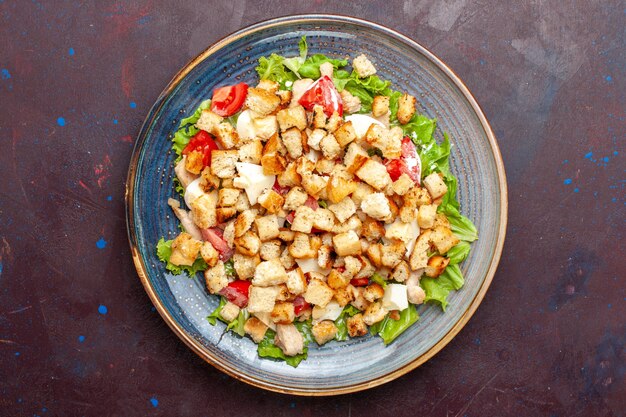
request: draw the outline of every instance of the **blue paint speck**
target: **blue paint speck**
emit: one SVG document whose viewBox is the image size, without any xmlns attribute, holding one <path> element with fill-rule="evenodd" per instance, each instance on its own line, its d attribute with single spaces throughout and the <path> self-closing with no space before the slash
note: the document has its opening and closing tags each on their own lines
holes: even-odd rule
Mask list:
<svg viewBox="0 0 626 417">
<path fill-rule="evenodd" d="M 608 76 L 605 76 L 606 81 L 608 82 L 612 82 L 612 77 L 610 75 L 606 75 Z"/>
<path fill-rule="evenodd" d="M 296 408 L 296 404 L 295 402 L 291 402 L 290 404 L 290 408 Z"/>
<path fill-rule="evenodd" d="M 66 122 L 64 118 L 62 117 L 58 117 L 57 120 L 57 124 L 60 126 L 65 126 Z"/>
<path fill-rule="evenodd" d="M 102 249 L 106 248 L 107 242 L 102 236 L 96 243 L 97 248 Z"/>
<path fill-rule="evenodd" d="M 579 188 L 574 188 L 573 192 L 574 191 L 576 193 L 580 192 L 579 191 Z"/>
<path fill-rule="evenodd" d="M 15 356 L 18 357 L 16 356 L 20 356 L 20 352 L 15 352 Z"/>
<path fill-rule="evenodd" d="M 130 102 L 130 108 L 134 108 L 133 109 L 137 107 L 137 104 L 134 102 Z"/>
<path fill-rule="evenodd" d="M 567 159 L 562 162 L 563 164 L 567 164 L 569 162 Z"/>
<path fill-rule="evenodd" d="M 617 202 L 617 198 L 614 197 L 610 200 L 613 202 Z"/>
<path fill-rule="evenodd" d="M 23 399 L 22 401 L 22 398 L 18 398 L 17 401 L 18 403 L 22 403 Z"/>
<path fill-rule="evenodd" d="M 571 184 L 572 183 L 572 179 L 570 178 L 568 178 L 564 180 L 564 184 L 567 185 Z"/>
<path fill-rule="evenodd" d="M 603 162 L 608 163 L 609 161 L 609 157 L 603 157 L 602 160 Z"/>
<path fill-rule="evenodd" d="M 591 159 L 593 155 L 593 152 L 590 152 L 586 154 L 585 155 L 584 157 L 588 159 Z"/>
<path fill-rule="evenodd" d="M 74 56 L 75 54 L 75 50 L 73 48 L 69 48 L 68 51 L 68 55 L 70 56 Z"/>
<path fill-rule="evenodd" d="M 479 61 L 480 65 L 485 65 L 485 60 L 480 59 L 482 60 Z"/>
<path fill-rule="evenodd" d="M 474 341 L 474 344 L 478 346 L 482 343 L 481 342 L 480 338 L 477 337 Z"/>
<path fill-rule="evenodd" d="M 159 403 L 157 398 L 155 397 L 154 397 L 149 400 L 153 407 L 158 407 L 158 403 Z"/>
<path fill-rule="evenodd" d="M 112 201 L 112 196 L 110 195 L 106 197 L 107 202 L 108 201 Z"/>
<path fill-rule="evenodd" d="M 612 308 L 612 304 L 610 303 L 607 305 L 608 309 L 611 309 Z"/>
<path fill-rule="evenodd" d="M 6 69 L 3 69 L 0 71 L 1 77 L 3 80 L 7 80 L 11 78 L 11 76 L 10 72 Z"/>
<path fill-rule="evenodd" d="M 43 407 L 41 411 L 44 413 L 47 412 L 47 408 L 45 407 Z"/>
<path fill-rule="evenodd" d="M 113 119 L 113 124 L 117 124 L 116 125 L 118 124 L 118 120 L 117 119 Z"/>
<path fill-rule="evenodd" d="M 0 263 L 0 274 L 1 274 L 3 270 L 3 265 L 1 261 Z"/>
<path fill-rule="evenodd" d="M 104 305 L 100 305 L 98 308 L 98 312 L 103 315 L 107 314 L 108 310 L 106 306 Z"/>
<path fill-rule="evenodd" d="M 83 343 L 85 340 L 85 336 L 83 335 L 79 335 L 78 337 L 78 341 L 81 343 Z"/>
<path fill-rule="evenodd" d="M 618 151 L 614 151 L 613 154 L 614 155 L 616 156 L 620 153 Z"/>
</svg>

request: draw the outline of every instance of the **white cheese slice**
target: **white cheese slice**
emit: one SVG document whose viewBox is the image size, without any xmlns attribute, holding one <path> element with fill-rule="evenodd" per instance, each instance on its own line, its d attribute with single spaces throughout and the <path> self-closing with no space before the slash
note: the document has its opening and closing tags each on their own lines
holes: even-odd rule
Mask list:
<svg viewBox="0 0 626 417">
<path fill-rule="evenodd" d="M 316 272 L 322 274 L 326 276 L 330 273 L 330 269 L 324 269 L 319 266 L 317 259 L 311 258 L 306 259 L 296 259 L 296 262 L 301 269 L 303 273 Z"/>
<path fill-rule="evenodd" d="M 410 240 L 409 240 L 407 245 L 405 246 L 407 247 L 406 256 L 409 257 L 415 247 L 416 241 L 420 234 L 420 229 L 417 223 L 417 220 L 415 220 L 410 223 L 409 223 L 411 227 L 410 236 Z"/>
<path fill-rule="evenodd" d="M 199 197 L 206 193 L 201 189 L 200 184 L 201 178 L 197 178 L 188 185 L 185 189 L 184 194 L 184 198 L 186 206 L 190 208 L 193 201 L 194 201 Z"/>
<path fill-rule="evenodd" d="M 370 116 L 362 114 L 353 114 L 345 117 L 345 121 L 351 121 L 356 134 L 357 138 L 361 139 L 366 133 L 369 128 L 371 124 L 378 124 L 384 127 L 384 124 Z"/>
<path fill-rule="evenodd" d="M 251 313 L 267 326 L 271 329 L 275 331 L 276 327 L 275 323 L 271 320 L 271 313 L 269 312 L 254 312 L 256 313 Z"/>
<path fill-rule="evenodd" d="M 277 130 L 277 123 L 276 116 L 260 116 L 248 109 L 243 111 L 239 116 L 237 120 L 237 128 L 236 128 L 238 136 L 243 140 L 250 140 L 258 138 L 265 140 L 272 136 Z"/>
<path fill-rule="evenodd" d="M 407 286 L 402 284 L 388 284 L 385 288 L 383 299 L 382 298 L 383 307 L 389 310 L 397 310 L 401 311 L 408 308 Z"/>
<path fill-rule="evenodd" d="M 263 169 L 261 165 L 252 164 L 243 162 L 239 162 L 235 164 L 239 175 L 239 179 L 235 178 L 236 182 L 235 186 L 244 188 L 251 206 L 252 205 L 256 204 L 258 198 L 262 192 L 273 187 L 276 177 L 273 175 L 268 176 L 263 174 Z"/>
<path fill-rule="evenodd" d="M 332 300 L 323 308 L 318 306 L 314 306 L 312 313 L 313 323 L 317 323 L 324 320 L 328 320 L 335 321 L 340 315 L 343 309 L 336 301 Z"/>
</svg>

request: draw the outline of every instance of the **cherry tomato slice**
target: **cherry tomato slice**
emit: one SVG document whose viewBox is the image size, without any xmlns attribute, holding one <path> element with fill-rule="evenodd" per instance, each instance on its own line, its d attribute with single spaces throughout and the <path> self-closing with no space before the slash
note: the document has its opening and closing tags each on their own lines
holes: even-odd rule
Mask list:
<svg viewBox="0 0 626 417">
<path fill-rule="evenodd" d="M 405 172 L 415 183 L 420 184 L 421 167 L 421 163 L 415 147 L 409 137 L 403 138 L 401 147 L 402 153 L 401 158 L 384 161 L 392 181 L 396 181 Z"/>
<path fill-rule="evenodd" d="M 307 311 L 306 310 L 311 308 L 311 305 L 307 302 L 305 300 L 302 296 L 297 296 L 294 300 L 293 302 L 294 306 L 294 312 L 296 316 L 300 315 L 303 311 Z"/>
<path fill-rule="evenodd" d="M 285 187 L 281 186 L 278 182 L 278 179 L 276 179 L 272 189 L 276 192 L 282 196 L 284 196 L 288 193 L 291 188 L 292 187 Z"/>
<path fill-rule="evenodd" d="M 235 85 L 222 87 L 214 90 L 211 105 L 211 110 L 215 113 L 223 117 L 227 117 L 231 116 L 241 109 L 247 95 L 248 85 L 245 83 L 240 83 Z"/>
<path fill-rule="evenodd" d="M 205 241 L 209 241 L 213 246 L 219 253 L 219 259 L 225 262 L 231 258 L 233 254 L 233 250 L 229 247 L 227 242 L 223 238 L 223 232 L 218 228 L 207 228 L 205 229 L 201 229 L 202 236 Z"/>
<path fill-rule="evenodd" d="M 191 138 L 189 142 L 183 150 L 181 154 L 186 155 L 191 152 L 196 151 L 203 153 L 203 167 L 210 166 L 211 158 L 211 151 L 219 149 L 216 143 L 213 139 L 211 135 L 205 131 L 201 130 L 195 135 Z"/>
<path fill-rule="evenodd" d="M 250 282 L 242 280 L 238 280 L 230 283 L 219 292 L 219 294 L 225 297 L 231 302 L 241 308 L 245 307 L 248 302 Z"/>
<path fill-rule="evenodd" d="M 369 278 L 355 278 L 350 280 L 350 284 L 356 287 L 363 286 L 367 286 L 369 282 Z"/>
<path fill-rule="evenodd" d="M 301 104 L 307 110 L 312 111 L 315 104 L 322 106 L 326 115 L 330 117 L 336 110 L 341 117 L 343 113 L 343 105 L 341 97 L 337 91 L 332 80 L 327 76 L 323 76 L 312 84 L 304 93 L 297 103 Z"/>
</svg>

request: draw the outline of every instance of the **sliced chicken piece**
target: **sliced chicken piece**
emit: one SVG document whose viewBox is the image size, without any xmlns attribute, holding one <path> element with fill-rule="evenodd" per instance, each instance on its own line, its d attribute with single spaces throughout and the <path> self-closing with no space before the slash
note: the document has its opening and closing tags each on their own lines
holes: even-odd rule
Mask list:
<svg viewBox="0 0 626 417">
<path fill-rule="evenodd" d="M 304 340 L 301 334 L 293 324 L 277 324 L 276 327 L 275 345 L 281 349 L 286 356 L 293 356 L 302 353 L 304 346 Z"/>
<path fill-rule="evenodd" d="M 183 157 L 174 168 L 175 173 L 183 188 L 186 189 L 189 184 L 200 176 L 193 174 L 186 170 L 185 166 L 186 156 Z"/>
<path fill-rule="evenodd" d="M 177 218 L 179 219 L 185 231 L 191 235 L 195 239 L 202 241 L 204 240 L 201 232 L 199 228 L 194 223 L 190 213 L 180 207 L 180 201 L 170 198 L 168 200 L 168 204 L 172 209 Z"/>
</svg>

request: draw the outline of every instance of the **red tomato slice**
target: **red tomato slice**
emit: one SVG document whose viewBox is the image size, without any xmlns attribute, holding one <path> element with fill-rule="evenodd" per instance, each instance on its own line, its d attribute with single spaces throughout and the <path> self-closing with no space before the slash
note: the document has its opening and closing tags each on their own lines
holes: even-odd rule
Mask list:
<svg viewBox="0 0 626 417">
<path fill-rule="evenodd" d="M 319 205 L 316 199 L 313 197 L 309 195 L 307 200 L 305 201 L 305 205 L 314 210 L 317 210 L 319 207 Z"/>
<path fill-rule="evenodd" d="M 322 106 L 326 115 L 330 117 L 336 110 L 340 116 L 343 114 L 343 105 L 341 97 L 337 91 L 332 80 L 328 76 L 324 76 L 313 83 L 304 93 L 297 103 L 301 104 L 307 110 L 312 111 L 315 104 Z"/>
<path fill-rule="evenodd" d="M 196 151 L 203 153 L 203 167 L 210 166 L 211 158 L 211 151 L 219 149 L 216 143 L 213 139 L 211 135 L 205 131 L 201 130 L 195 135 L 191 138 L 189 142 L 183 150 L 181 154 L 186 155 L 191 152 Z"/>
<path fill-rule="evenodd" d="M 227 117 L 231 116 L 241 109 L 247 95 L 248 85 L 245 83 L 240 83 L 235 85 L 222 87 L 214 90 L 211 105 L 211 110 L 215 113 L 223 117 Z"/>
<path fill-rule="evenodd" d="M 290 223 L 290 224 L 294 222 L 293 221 L 295 217 L 295 211 L 291 211 L 286 217 L 286 221 Z"/>
<path fill-rule="evenodd" d="M 294 312 L 296 316 L 300 315 L 302 312 L 307 310 L 311 308 L 311 305 L 307 302 L 305 300 L 302 296 L 297 296 L 294 300 L 293 302 L 294 306 Z"/>
<path fill-rule="evenodd" d="M 291 188 L 292 187 L 283 187 L 278 183 L 278 179 L 276 179 L 272 189 L 276 192 L 282 196 L 285 196 Z"/>
<path fill-rule="evenodd" d="M 415 183 L 420 184 L 421 166 L 421 162 L 414 145 L 408 137 L 403 138 L 401 147 L 402 155 L 400 159 L 386 160 L 385 163 L 388 172 L 392 180 L 395 181 L 405 172 Z"/>
<path fill-rule="evenodd" d="M 363 286 L 367 286 L 369 282 L 369 278 L 355 278 L 350 280 L 350 284 L 356 287 Z"/>
<path fill-rule="evenodd" d="M 219 292 L 219 294 L 225 297 L 231 302 L 241 308 L 245 307 L 248 302 L 250 282 L 242 280 L 238 280 L 228 284 L 228 285 Z"/>
<path fill-rule="evenodd" d="M 200 229 L 204 240 L 209 241 L 213 246 L 219 253 L 220 259 L 225 262 L 230 259 L 233 254 L 233 250 L 229 247 L 227 243 L 223 238 L 223 233 L 220 229 L 216 228 L 209 228 L 205 229 Z"/>
</svg>

